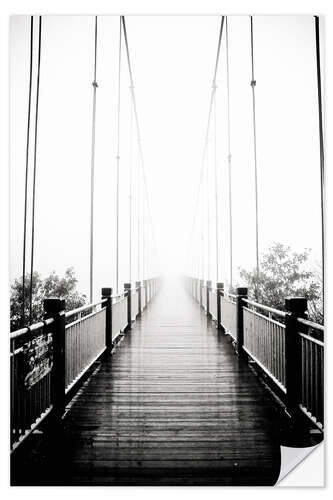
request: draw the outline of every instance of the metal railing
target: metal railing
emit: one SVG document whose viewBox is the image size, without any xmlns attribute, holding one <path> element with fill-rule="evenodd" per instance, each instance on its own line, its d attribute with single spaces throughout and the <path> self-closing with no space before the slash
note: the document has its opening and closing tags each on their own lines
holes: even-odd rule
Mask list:
<svg viewBox="0 0 333 500">
<path fill-rule="evenodd" d="M 105 350 L 106 309 L 99 307 L 107 301 L 103 300 L 100 302 L 80 308 L 79 313 L 79 318 L 65 326 L 65 389 L 67 393 L 76 382 L 102 354 Z M 66 320 L 77 315 L 77 311 L 73 310 L 65 314 Z M 89 315 L 81 316 L 85 311 L 89 311 Z"/>
<path fill-rule="evenodd" d="M 188 291 L 201 306 L 206 310 L 208 305 L 207 315 L 211 315 L 217 322 L 218 328 L 232 337 L 238 354 L 243 355 L 254 362 L 269 378 L 273 383 L 272 388 L 286 405 L 291 416 L 296 416 L 301 413 L 309 418 L 319 429 L 323 429 L 324 423 L 324 342 L 323 337 L 324 327 L 320 325 L 307 320 L 307 300 L 303 298 L 285 298 L 285 312 L 247 299 L 247 288 L 237 288 L 237 294 L 229 294 L 224 291 L 222 282 L 217 284 L 214 289 L 209 281 L 205 282 L 196 278 L 187 278 L 186 283 Z"/>
<path fill-rule="evenodd" d="M 15 449 L 44 419 L 52 411 L 51 374 L 53 363 L 52 343 L 53 339 L 49 328 L 54 320 L 46 320 L 11 334 L 10 341 L 11 397 L 11 448 Z M 36 364 L 37 358 L 39 362 Z"/>
<path fill-rule="evenodd" d="M 226 333 L 227 333 L 235 340 L 237 340 L 237 328 L 236 321 L 237 317 L 236 304 L 234 297 L 225 293 L 220 295 L 220 303 L 221 313 L 220 315 L 221 319 L 220 321 Z"/>
<path fill-rule="evenodd" d="M 131 317 L 132 321 L 135 321 L 136 318 L 139 313 L 139 294 L 137 289 L 135 288 L 133 292 L 132 290 L 131 305 Z"/>
<path fill-rule="evenodd" d="M 126 328 L 128 324 L 127 307 L 128 307 L 127 300 L 127 292 L 117 296 L 116 301 L 112 303 L 112 341 L 114 341 Z"/>
<path fill-rule="evenodd" d="M 301 365 L 301 375 L 300 408 L 321 430 L 324 425 L 324 342 L 308 334 L 314 330 L 320 334 L 323 334 L 324 330 L 322 326 L 298 317 L 297 321 L 299 326 L 298 339 L 300 343 Z"/>
<path fill-rule="evenodd" d="M 65 404 L 79 387 L 79 383 L 92 365 L 99 359 L 102 354 L 113 346 L 113 342 L 121 332 L 131 328 L 131 324 L 141 312 L 138 308 L 141 298 L 148 286 L 149 290 L 147 297 L 150 302 L 159 287 L 159 279 L 154 278 L 116 295 L 112 295 L 112 288 L 102 289 L 102 300 L 96 303 L 86 305 L 65 313 L 65 301 L 61 299 L 45 299 L 44 304 L 45 320 L 38 323 L 11 333 L 10 338 L 11 398 L 11 450 L 15 450 L 49 415 L 53 414 L 55 418 L 61 418 L 65 410 Z"/>
<path fill-rule="evenodd" d="M 209 291 L 209 312 L 214 320 L 217 321 L 217 291 L 215 288 L 211 288 Z"/>
<path fill-rule="evenodd" d="M 243 308 L 244 334 L 244 341 L 243 348 L 247 353 L 274 381 L 279 386 L 282 391 L 286 392 L 286 363 L 285 324 L 264 315 L 258 311 L 263 311 L 277 315 L 284 319 L 285 313 L 245 299 L 243 300 L 248 306 Z"/>
<path fill-rule="evenodd" d="M 203 284 L 201 288 L 202 299 L 201 304 L 201 305 L 206 313 L 208 312 L 207 309 L 207 297 L 208 289 L 206 284 Z"/>
</svg>

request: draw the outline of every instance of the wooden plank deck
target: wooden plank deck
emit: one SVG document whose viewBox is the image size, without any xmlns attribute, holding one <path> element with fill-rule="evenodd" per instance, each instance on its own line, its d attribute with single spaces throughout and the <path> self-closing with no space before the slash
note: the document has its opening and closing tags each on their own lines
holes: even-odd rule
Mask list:
<svg viewBox="0 0 333 500">
<path fill-rule="evenodd" d="M 25 473 L 16 484 L 91 485 L 273 485 L 278 478 L 280 466 L 279 413 L 272 398 L 245 362 L 238 359 L 228 338 L 218 332 L 213 324 L 179 285 L 164 286 L 131 331 L 126 334 L 113 356 L 96 365 L 95 372 L 86 382 L 69 406 L 63 428 L 40 440 L 25 466 Z"/>
</svg>

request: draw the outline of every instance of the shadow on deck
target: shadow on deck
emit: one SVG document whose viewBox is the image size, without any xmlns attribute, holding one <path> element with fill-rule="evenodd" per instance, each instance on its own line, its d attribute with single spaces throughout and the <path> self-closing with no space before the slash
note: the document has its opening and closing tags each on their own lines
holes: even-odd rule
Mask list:
<svg viewBox="0 0 333 500">
<path fill-rule="evenodd" d="M 280 410 L 272 397 L 246 363 L 238 358 L 228 337 L 217 332 L 214 323 L 210 321 L 180 286 L 165 284 L 148 309 L 125 336 L 112 355 L 95 364 L 92 374 L 69 405 L 61 428 L 33 436 L 29 451 L 20 452 L 13 467 L 12 484 L 31 485 L 274 485 L 280 472 Z"/>
</svg>

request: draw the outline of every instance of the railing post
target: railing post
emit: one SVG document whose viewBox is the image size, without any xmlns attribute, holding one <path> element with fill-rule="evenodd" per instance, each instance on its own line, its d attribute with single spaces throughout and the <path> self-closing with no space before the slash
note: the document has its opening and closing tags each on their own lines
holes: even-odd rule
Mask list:
<svg viewBox="0 0 333 500">
<path fill-rule="evenodd" d="M 244 354 L 243 348 L 244 342 L 244 337 L 243 314 L 243 307 L 245 304 L 242 299 L 247 299 L 248 295 L 248 288 L 244 287 L 237 287 L 236 308 L 236 322 L 237 344 L 237 352 L 239 356 Z"/>
<path fill-rule="evenodd" d="M 140 281 L 136 281 L 135 284 L 136 288 L 138 288 L 138 316 L 141 316 L 141 287 L 141 283 Z"/>
<path fill-rule="evenodd" d="M 131 283 L 125 283 L 124 285 L 124 289 L 127 293 L 127 326 L 125 330 L 125 331 L 130 330 L 132 326 L 131 304 Z"/>
<path fill-rule="evenodd" d="M 203 305 L 203 288 L 204 280 L 202 279 L 201 278 L 199 282 L 200 286 L 200 295 L 199 293 L 200 297 L 200 307 L 204 306 Z"/>
<path fill-rule="evenodd" d="M 210 291 L 212 286 L 212 282 L 211 280 L 207 280 L 206 283 L 206 313 L 209 318 L 211 316 L 210 311 L 210 303 L 209 299 Z"/>
<path fill-rule="evenodd" d="M 107 288 L 102 288 L 101 295 L 102 293 L 102 300 L 106 299 L 106 302 L 101 306 L 105 308 L 106 308 L 106 317 L 105 340 L 105 345 L 107 350 L 110 351 L 112 348 L 112 288 L 111 288 L 105 287 Z"/>
<path fill-rule="evenodd" d="M 224 284 L 220 282 L 218 282 L 217 284 L 216 282 L 217 296 L 217 326 L 218 330 L 222 330 L 221 317 L 221 293 L 223 293 L 224 289 Z"/>
<path fill-rule="evenodd" d="M 44 299 L 44 319 L 53 318 L 54 322 L 50 326 L 50 331 L 52 331 L 53 349 L 53 366 L 51 380 L 51 398 L 55 420 L 59 421 L 64 413 L 65 409 L 65 300 L 57 298 Z"/>
<path fill-rule="evenodd" d="M 286 384 L 287 404 L 288 408 L 293 415 L 294 416 L 297 412 L 301 394 L 301 373 L 302 373 L 300 344 L 299 339 L 297 334 L 299 329 L 297 321 L 297 318 L 304 318 L 307 310 L 307 299 L 302 297 L 291 297 L 285 299 L 285 308 L 287 312 L 285 320 L 286 330 L 285 329 L 286 349 L 285 351 L 286 355 Z"/>
</svg>

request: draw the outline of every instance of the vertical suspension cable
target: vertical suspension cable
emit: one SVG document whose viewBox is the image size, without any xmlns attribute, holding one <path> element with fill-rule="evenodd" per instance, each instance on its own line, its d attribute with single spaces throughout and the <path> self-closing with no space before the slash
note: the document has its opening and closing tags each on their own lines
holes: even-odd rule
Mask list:
<svg viewBox="0 0 333 500">
<path fill-rule="evenodd" d="M 228 23 L 228 19 L 226 16 L 226 66 L 227 88 L 227 117 L 228 151 L 228 190 L 229 212 L 229 265 L 230 275 L 229 279 L 230 283 L 230 290 L 233 286 L 233 232 L 232 209 L 232 179 L 231 158 L 232 160 L 231 151 L 231 137 L 230 114 L 230 91 L 229 68 L 229 42 Z"/>
<path fill-rule="evenodd" d="M 35 228 L 35 212 L 36 190 L 37 157 L 38 129 L 39 101 L 40 75 L 41 47 L 42 21 L 42 16 L 39 16 L 39 24 L 38 47 L 37 77 L 36 92 L 35 116 L 34 137 L 34 146 L 33 169 L 33 179 L 32 202 L 32 219 L 31 242 L 31 251 L 30 274 L 29 306 L 29 325 L 32 321 L 32 307 L 33 285 L 34 259 Z"/>
<path fill-rule="evenodd" d="M 23 255 L 22 278 L 22 301 L 21 322 L 22 328 L 25 323 L 25 285 L 26 263 L 26 246 L 27 224 L 27 200 L 28 186 L 29 156 L 30 134 L 31 112 L 32 79 L 33 61 L 33 29 L 34 23 L 33 16 L 31 16 L 30 27 L 30 52 L 29 75 L 28 107 L 27 127 L 26 146 L 25 178 L 24 195 L 24 207 L 23 242 Z"/>
<path fill-rule="evenodd" d="M 210 246 L 210 192 L 210 187 L 209 182 L 210 178 L 209 174 L 210 158 L 208 153 L 209 151 L 209 146 L 208 149 L 206 159 L 206 224 L 207 246 L 207 280 L 211 279 L 210 278 L 211 270 L 211 265 L 210 259 L 211 255 Z"/>
<path fill-rule="evenodd" d="M 255 294 L 257 300 L 258 298 L 258 290 L 259 268 L 259 240 L 258 217 L 258 189 L 257 166 L 257 148 L 256 125 L 256 113 L 255 90 L 256 82 L 254 74 L 254 54 L 253 31 L 253 17 L 251 14 L 250 18 L 251 36 L 251 63 L 252 77 L 251 81 L 252 95 L 253 126 L 253 136 L 254 158 L 255 189 L 255 220 L 256 242 L 256 271 L 257 283 L 255 287 Z"/>
<path fill-rule="evenodd" d="M 97 74 L 97 39 L 98 33 L 97 16 L 95 16 L 94 43 L 94 72 L 93 74 L 94 78 L 92 83 L 93 89 L 93 96 L 92 119 L 92 131 L 91 154 L 91 163 L 90 196 L 90 284 L 89 291 L 90 303 L 94 302 L 93 301 L 94 269 L 94 186 L 95 164 L 95 146 L 96 124 L 96 96 L 98 85 L 96 80 Z"/>
<path fill-rule="evenodd" d="M 148 223 L 147 228 L 147 257 L 146 261 L 147 271 L 147 279 L 149 279 L 151 275 L 150 270 L 150 227 Z"/>
<path fill-rule="evenodd" d="M 196 256 L 197 264 L 197 276 L 200 281 L 201 277 L 201 251 L 200 253 L 201 245 L 201 241 L 200 222 L 200 217 L 199 219 L 200 214 L 198 213 L 197 222 L 196 227 L 197 225 L 197 232 L 196 230 L 197 236 L 196 234 L 197 242 L 197 252 Z M 199 212 L 199 208 L 198 207 L 198 212 Z M 199 202 L 200 204 L 200 199 Z"/>
<path fill-rule="evenodd" d="M 204 237 L 204 189 L 203 191 L 204 186 L 202 182 L 201 187 L 201 264 L 202 262 L 201 269 L 201 279 L 205 280 L 205 258 Z"/>
<path fill-rule="evenodd" d="M 324 174 L 325 170 L 324 153 L 324 135 L 323 122 L 322 99 L 321 67 L 320 40 L 320 23 L 319 16 L 315 16 L 315 32 L 316 54 L 317 85 L 318 101 L 318 112 L 319 134 L 320 162 L 320 172 L 321 194 L 321 221 L 322 243 L 322 284 L 323 306 L 323 313 L 324 311 L 324 283 L 325 245 L 324 222 L 325 191 L 325 179 Z"/>
<path fill-rule="evenodd" d="M 216 108 L 216 94 L 215 92 L 214 101 L 214 116 L 213 114 L 214 122 L 214 175 L 215 197 L 215 240 L 216 262 L 216 283 L 220 282 L 219 281 L 219 232 L 218 201 L 218 186 L 217 163 L 217 131 Z"/>
<path fill-rule="evenodd" d="M 146 278 L 145 258 L 145 239 L 146 223 L 145 210 L 145 206 L 144 199 L 142 199 L 142 270 L 143 280 L 147 279 Z"/>
<path fill-rule="evenodd" d="M 131 101 L 130 124 L 130 135 L 129 158 L 129 282 L 132 283 L 132 185 L 133 179 L 132 181 L 133 167 L 133 104 Z"/>
<path fill-rule="evenodd" d="M 119 291 L 119 177 L 120 155 L 120 115 L 121 93 L 121 56 L 122 34 L 122 19 L 120 16 L 119 33 L 119 41 L 118 64 L 118 91 L 117 114 L 117 154 L 116 161 L 117 159 L 116 180 L 116 286 L 117 294 Z"/>
<path fill-rule="evenodd" d="M 202 181 L 207 149 L 208 145 L 208 138 L 212 112 L 214 98 L 216 90 L 216 80 L 219 61 L 223 30 L 225 16 L 221 16 L 221 21 L 219 33 L 217 51 L 214 72 L 209 106 L 208 117 L 206 126 L 205 139 L 203 150 L 197 191 L 195 205 L 193 221 L 191 236 L 189 240 L 188 251 L 190 251 L 193 232 L 193 228 L 195 227 L 196 217 L 200 217 L 200 199 L 202 186 L 201 185 Z M 200 222 L 198 222 L 198 227 L 200 227 Z M 198 259 L 201 260 L 201 254 Z M 201 236 L 200 239 L 201 242 Z"/>
<path fill-rule="evenodd" d="M 138 252 L 137 250 L 138 255 L 137 258 L 138 258 L 137 262 L 138 266 L 138 281 L 141 281 L 141 236 L 140 238 L 141 226 L 140 218 L 141 210 L 141 178 L 139 173 L 138 171 L 137 182 L 137 238 Z"/>
</svg>

